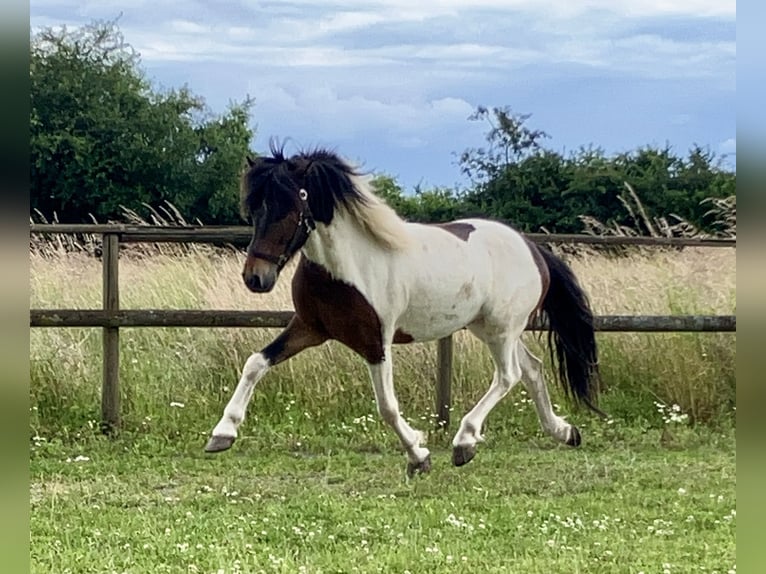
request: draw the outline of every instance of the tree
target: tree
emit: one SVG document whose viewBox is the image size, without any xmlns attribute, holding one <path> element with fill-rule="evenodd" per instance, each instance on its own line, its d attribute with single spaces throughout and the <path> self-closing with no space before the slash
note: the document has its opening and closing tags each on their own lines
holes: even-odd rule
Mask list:
<svg viewBox="0 0 766 574">
<path fill-rule="evenodd" d="M 372 190 L 401 216 L 408 219 L 411 215 L 413 210 L 413 203 L 412 198 L 404 195 L 404 191 L 394 177 L 384 174 L 378 174 L 370 181 Z"/>
<path fill-rule="evenodd" d="M 466 215 L 465 206 L 460 197 L 452 190 L 448 188 L 440 188 L 422 189 L 419 185 L 415 187 L 412 194 L 405 195 L 404 190 L 393 177 L 381 173 L 371 180 L 373 191 L 383 199 L 401 216 L 408 221 L 423 222 L 427 223 L 449 221 Z"/>
<path fill-rule="evenodd" d="M 31 207 L 50 217 L 55 213 L 60 221 L 77 222 L 87 220 L 90 214 L 101 220 L 118 217 L 121 205 L 136 209 L 143 203 L 154 205 L 170 200 L 187 218 L 198 218 L 206 222 L 230 222 L 236 220 L 238 174 L 253 134 L 248 126 L 250 101 L 232 106 L 227 114 L 201 121 L 205 110 L 204 101 L 185 88 L 159 93 L 153 90 L 139 68 L 139 56 L 125 41 L 114 22 L 92 24 L 76 30 L 46 28 L 32 35 L 30 61 L 31 101 L 30 125 Z"/>
<path fill-rule="evenodd" d="M 510 221 L 523 231 L 538 231 L 543 228 L 551 232 L 574 233 L 583 232 L 582 216 L 589 216 L 603 223 L 632 227 L 643 234 L 651 230 L 640 229 L 646 220 L 664 219 L 675 222 L 674 215 L 704 231 L 714 231 L 718 223 L 707 198 L 722 198 L 734 195 L 736 177 L 716 164 L 712 153 L 695 145 L 687 158 L 678 157 L 669 146 L 662 148 L 645 147 L 608 158 L 600 148 L 584 147 L 567 157 L 541 146 L 540 140 L 548 136 L 544 131 L 530 129 L 526 124 L 529 114 L 513 114 L 508 107 L 490 109 L 479 107 L 469 119 L 486 121 L 489 126 L 486 136 L 488 147 L 468 149 L 461 154 L 459 160 L 462 172 L 471 179 L 473 187 L 460 196 L 463 212 L 478 213 Z M 627 182 L 641 202 L 647 218 L 637 218 L 631 212 L 625 199 Z"/>
<path fill-rule="evenodd" d="M 489 109 L 480 106 L 468 120 L 488 122 L 489 128 L 485 137 L 489 147 L 468 149 L 461 154 L 459 160 L 461 171 L 471 179 L 474 187 L 464 196 L 468 211 L 477 211 L 493 217 L 509 220 L 524 231 L 533 231 L 555 224 L 560 216 L 561 191 L 564 175 L 563 159 L 559 154 L 545 150 L 539 141 L 549 136 L 543 131 L 530 129 L 526 124 L 530 114 L 516 114 L 507 107 Z"/>
<path fill-rule="evenodd" d="M 509 167 L 538 152 L 541 148 L 539 141 L 549 136 L 543 131 L 530 129 L 524 124 L 532 115 L 514 113 L 508 106 L 488 109 L 480 105 L 475 112 L 469 117 L 469 121 L 484 121 L 490 126 L 485 136 L 489 148 L 472 148 L 464 151 L 459 158 L 462 173 L 475 183 L 484 183 L 496 177 Z"/>
</svg>

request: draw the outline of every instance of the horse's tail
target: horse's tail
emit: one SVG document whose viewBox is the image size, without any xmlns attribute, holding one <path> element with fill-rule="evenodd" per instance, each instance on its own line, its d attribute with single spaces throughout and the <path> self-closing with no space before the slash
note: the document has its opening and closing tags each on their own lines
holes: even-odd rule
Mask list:
<svg viewBox="0 0 766 574">
<path fill-rule="evenodd" d="M 566 394 L 576 404 L 582 403 L 600 415 L 605 416 L 603 412 L 595 406 L 599 388 L 598 351 L 594 331 L 594 319 L 588 298 L 570 267 L 562 260 L 541 246 L 538 248 L 549 270 L 550 283 L 542 303 L 541 309 L 548 322 L 548 342 L 552 363 L 558 367 L 557 372 L 558 379 Z"/>
</svg>

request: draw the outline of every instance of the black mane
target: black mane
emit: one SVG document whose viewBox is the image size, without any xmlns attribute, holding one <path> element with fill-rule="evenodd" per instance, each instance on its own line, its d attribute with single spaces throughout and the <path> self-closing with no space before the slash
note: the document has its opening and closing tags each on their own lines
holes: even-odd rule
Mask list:
<svg viewBox="0 0 766 574">
<path fill-rule="evenodd" d="M 243 177 L 241 191 L 241 210 L 244 217 L 258 210 L 264 202 L 277 211 L 284 211 L 293 208 L 295 195 L 301 187 L 308 192 L 309 207 L 315 221 L 327 224 L 331 221 L 336 208 L 341 205 L 346 206 L 355 202 L 365 202 L 365 197 L 355 185 L 353 179 L 362 174 L 339 157 L 334 151 L 324 148 L 302 151 L 288 158 L 284 153 L 284 147 L 271 142 L 270 147 L 271 155 L 248 159 L 248 167 Z"/>
</svg>

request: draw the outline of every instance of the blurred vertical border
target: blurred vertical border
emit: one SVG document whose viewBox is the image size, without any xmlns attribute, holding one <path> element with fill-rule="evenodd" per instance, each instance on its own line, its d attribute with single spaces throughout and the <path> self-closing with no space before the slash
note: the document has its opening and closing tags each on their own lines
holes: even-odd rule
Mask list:
<svg viewBox="0 0 766 574">
<path fill-rule="evenodd" d="M 29 373 L 28 282 L 29 129 L 29 3 L 13 0 L 5 0 L 0 5 L 0 133 L 0 254 L 0 367 L 0 447 L 2 451 L 2 470 L 0 476 L 0 558 L 5 572 L 25 572 L 29 570 L 29 466 L 28 399 Z"/>
<path fill-rule="evenodd" d="M 738 572 L 761 572 L 766 559 L 761 522 L 766 506 L 766 420 L 764 410 L 766 406 L 766 336 L 766 178 L 766 89 L 766 65 L 763 29 L 766 18 L 766 6 L 758 0 L 746 0 L 737 3 L 737 163 L 739 215 L 738 221 L 737 284 L 738 305 L 737 320 L 737 488 L 738 501 L 737 552 Z"/>
</svg>

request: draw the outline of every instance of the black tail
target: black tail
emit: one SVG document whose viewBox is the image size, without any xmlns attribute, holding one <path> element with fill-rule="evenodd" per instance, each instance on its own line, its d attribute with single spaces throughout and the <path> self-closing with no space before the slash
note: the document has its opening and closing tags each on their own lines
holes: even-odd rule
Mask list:
<svg viewBox="0 0 766 574">
<path fill-rule="evenodd" d="M 558 365 L 558 379 L 568 397 L 576 404 L 582 403 L 600 415 L 607 416 L 595 405 L 599 389 L 598 352 L 593 325 L 594 321 L 588 298 L 574 274 L 567 264 L 545 248 L 538 246 L 550 273 L 550 284 L 542 303 L 542 310 L 548 322 L 548 342 L 553 363 Z"/>
</svg>

